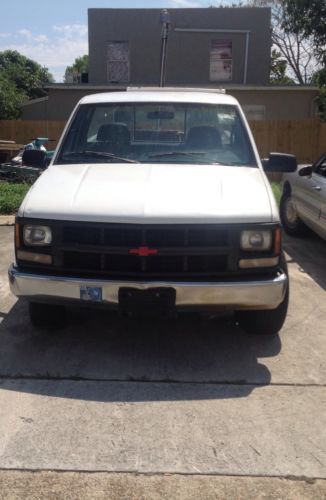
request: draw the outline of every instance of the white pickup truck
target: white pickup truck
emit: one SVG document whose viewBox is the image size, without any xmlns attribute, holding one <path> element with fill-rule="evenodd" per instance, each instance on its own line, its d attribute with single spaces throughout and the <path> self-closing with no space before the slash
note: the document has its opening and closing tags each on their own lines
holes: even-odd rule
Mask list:
<svg viewBox="0 0 326 500">
<path fill-rule="evenodd" d="M 64 318 L 65 304 L 102 305 L 119 309 L 123 314 L 144 311 L 166 314 L 189 310 L 210 311 L 234 309 L 241 325 L 248 331 L 261 334 L 276 334 L 281 328 L 286 316 L 289 292 L 287 268 L 281 250 L 281 230 L 278 209 L 245 117 L 237 101 L 221 91 L 165 89 L 144 89 L 99 94 L 85 97 L 78 103 L 63 133 L 50 165 L 29 191 L 18 212 L 15 231 L 16 263 L 9 268 L 10 287 L 15 296 L 28 298 L 31 321 L 38 326 L 57 326 Z M 296 170 L 296 157 L 274 153 L 263 162 L 265 170 L 291 172 Z"/>
</svg>

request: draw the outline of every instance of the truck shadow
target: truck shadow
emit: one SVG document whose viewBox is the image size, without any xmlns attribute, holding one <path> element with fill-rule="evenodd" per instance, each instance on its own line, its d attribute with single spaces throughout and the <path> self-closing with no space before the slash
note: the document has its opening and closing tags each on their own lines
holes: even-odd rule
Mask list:
<svg viewBox="0 0 326 500">
<path fill-rule="evenodd" d="M 88 310 L 72 310 L 69 314 L 69 324 L 61 331 L 48 332 L 35 329 L 29 324 L 26 301 L 18 301 L 2 321 L 0 328 L 0 375 L 2 379 L 2 388 L 57 397 L 102 401 L 139 401 L 219 399 L 245 397 L 255 389 L 270 383 L 271 375 L 267 367 L 259 362 L 257 358 L 275 356 L 281 351 L 280 337 L 249 336 L 236 325 L 233 317 L 209 318 L 196 315 L 184 315 L 175 320 L 159 319 L 126 319 L 108 311 Z"/>
<path fill-rule="evenodd" d="M 326 291 L 326 242 L 313 232 L 309 232 L 304 238 L 295 238 L 285 235 L 284 236 L 284 249 L 290 258 L 291 259 L 287 259 L 289 263 L 294 262 L 298 265 L 301 272 L 307 274 L 320 286 Z"/>
</svg>

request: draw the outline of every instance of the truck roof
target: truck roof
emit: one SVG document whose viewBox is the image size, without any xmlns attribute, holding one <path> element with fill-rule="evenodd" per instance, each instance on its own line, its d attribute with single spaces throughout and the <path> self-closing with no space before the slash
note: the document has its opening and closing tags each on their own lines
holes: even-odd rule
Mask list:
<svg viewBox="0 0 326 500">
<path fill-rule="evenodd" d="M 217 89 L 213 92 L 212 89 L 187 89 L 183 90 L 160 88 L 148 90 L 141 88 L 135 90 L 131 90 L 120 92 L 113 92 L 99 93 L 86 96 L 80 100 L 80 104 L 116 103 L 141 102 L 163 102 L 187 103 L 210 104 L 222 104 L 237 105 L 238 101 L 233 97 L 225 94 Z"/>
</svg>

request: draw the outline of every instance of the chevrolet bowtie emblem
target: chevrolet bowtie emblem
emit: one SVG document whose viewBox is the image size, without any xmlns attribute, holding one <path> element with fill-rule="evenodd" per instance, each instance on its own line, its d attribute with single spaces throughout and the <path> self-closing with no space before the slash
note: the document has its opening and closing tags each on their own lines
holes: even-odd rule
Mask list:
<svg viewBox="0 0 326 500">
<path fill-rule="evenodd" d="M 147 257 L 151 255 L 154 255 L 158 254 L 158 250 L 156 249 L 149 249 L 151 248 L 144 246 L 142 246 L 137 248 L 129 250 L 129 254 L 136 255 L 143 257 Z"/>
</svg>

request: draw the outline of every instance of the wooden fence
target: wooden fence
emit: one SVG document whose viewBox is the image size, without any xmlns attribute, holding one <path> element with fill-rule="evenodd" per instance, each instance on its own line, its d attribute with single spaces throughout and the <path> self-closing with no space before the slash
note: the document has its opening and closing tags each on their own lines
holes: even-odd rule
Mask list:
<svg viewBox="0 0 326 500">
<path fill-rule="evenodd" d="M 318 120 L 314 119 L 308 119 L 304 120 L 290 121 L 284 120 L 280 121 L 274 120 L 249 122 L 261 157 L 266 157 L 270 151 L 290 153 L 297 155 L 299 162 L 303 163 L 312 161 L 326 151 L 326 123 L 322 123 Z M 65 125 L 65 121 L 41 121 L 9 120 L 7 121 L 0 121 L 0 139 L 13 140 L 21 144 L 25 144 L 31 141 L 34 137 L 41 136 L 48 137 L 53 140 L 49 149 L 51 149 L 55 147 Z"/>
<path fill-rule="evenodd" d="M 53 141 L 47 144 L 47 149 L 52 149 L 56 146 L 66 122 L 64 121 L 51 121 L 13 120 L 0 120 L 0 139 L 13 140 L 17 143 L 22 144 L 26 144 L 36 137 L 47 137 Z"/>
<path fill-rule="evenodd" d="M 311 162 L 317 159 L 322 153 L 326 151 L 326 124 L 314 119 L 308 119 L 304 120 L 290 121 L 286 120 L 278 121 L 274 120 L 249 122 L 261 157 L 266 157 L 269 152 L 279 152 L 295 154 L 300 163 Z"/>
</svg>

